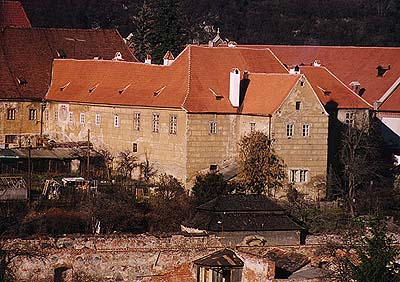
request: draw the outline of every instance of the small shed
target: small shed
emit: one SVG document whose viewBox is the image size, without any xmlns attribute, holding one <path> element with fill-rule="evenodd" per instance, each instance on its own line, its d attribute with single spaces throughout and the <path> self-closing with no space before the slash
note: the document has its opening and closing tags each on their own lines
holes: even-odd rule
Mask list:
<svg viewBox="0 0 400 282">
<path fill-rule="evenodd" d="M 264 195 L 247 194 L 234 194 L 230 195 L 222 195 L 198 207 L 195 216 L 185 226 L 199 230 L 203 230 L 210 234 L 214 234 L 221 237 L 225 243 L 230 245 L 255 246 L 300 245 L 302 232 L 305 230 L 291 218 L 289 217 L 284 208 L 271 199 Z"/>
</svg>

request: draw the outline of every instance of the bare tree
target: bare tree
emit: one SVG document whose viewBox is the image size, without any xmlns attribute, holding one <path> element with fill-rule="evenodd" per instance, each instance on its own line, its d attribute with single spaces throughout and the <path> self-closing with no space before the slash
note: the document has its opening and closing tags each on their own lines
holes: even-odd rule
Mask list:
<svg viewBox="0 0 400 282">
<path fill-rule="evenodd" d="M 127 151 L 123 151 L 118 154 L 117 167 L 117 172 L 126 180 L 130 179 L 133 171 L 139 165 L 137 162 L 137 158 L 133 153 L 132 151 L 126 150 Z"/>
<path fill-rule="evenodd" d="M 283 162 L 273 149 L 272 143 L 268 136 L 265 133 L 257 131 L 244 136 L 243 136 L 239 143 L 239 182 L 245 187 L 246 192 L 272 195 L 272 191 L 275 191 L 282 187 L 286 178 Z"/>
</svg>

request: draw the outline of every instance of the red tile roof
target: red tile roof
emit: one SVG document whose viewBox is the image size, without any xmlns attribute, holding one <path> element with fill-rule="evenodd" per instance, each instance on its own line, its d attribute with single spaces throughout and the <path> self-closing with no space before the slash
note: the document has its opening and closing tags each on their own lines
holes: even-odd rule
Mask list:
<svg viewBox="0 0 400 282">
<path fill-rule="evenodd" d="M 387 111 L 400 112 L 400 85 L 397 85 L 397 86 L 387 99 L 380 105 L 379 110 L 380 111 Z"/>
<path fill-rule="evenodd" d="M 250 83 L 243 102 L 242 113 L 245 114 L 264 114 L 272 115 L 277 110 L 301 76 L 300 75 L 278 74 L 249 74 Z"/>
<path fill-rule="evenodd" d="M 0 28 L 9 26 L 10 27 L 31 27 L 30 21 L 29 20 L 25 12 L 23 7 L 19 1 L 1 1 L 0 4 Z"/>
<path fill-rule="evenodd" d="M 323 105 L 325 105 L 330 102 L 333 102 L 337 104 L 337 108 L 342 109 L 368 109 L 373 107 L 371 105 L 341 82 L 337 77 L 324 67 L 302 66 L 300 69 L 301 73 L 304 73 L 317 95 Z"/>
<path fill-rule="evenodd" d="M 229 99 L 229 81 L 232 68 L 236 68 L 254 73 L 260 72 L 287 73 L 287 71 L 268 49 L 260 50 L 245 48 L 212 48 L 196 46 L 188 46 L 170 66 L 154 65 L 139 63 L 126 63 L 103 61 L 97 61 L 55 60 L 53 67 L 53 79 L 47 98 L 48 100 L 107 104 L 164 107 L 183 108 L 189 112 L 236 113 L 237 109 L 232 106 Z M 255 74 L 255 86 L 250 81 L 249 95 L 253 97 L 253 90 L 265 86 Z M 245 112 L 259 112 L 259 108 L 254 108 L 246 103 Z M 95 90 L 89 93 L 89 89 L 97 85 Z M 68 85 L 61 92 L 60 90 L 64 85 Z M 275 81 L 281 81 L 280 77 Z M 266 111 L 271 111 L 266 107 Z"/>
<path fill-rule="evenodd" d="M 380 47 L 365 47 L 311 46 L 290 46 L 268 45 L 256 45 L 251 48 L 270 48 L 283 63 L 289 66 L 304 64 L 305 65 L 311 65 L 315 60 L 319 60 L 322 65 L 326 67 L 331 71 L 342 81 L 347 85 L 354 81 L 360 82 L 362 88 L 366 89 L 363 98 L 372 104 L 375 101 L 379 99 L 396 80 L 400 75 L 400 48 Z M 390 70 L 385 73 L 382 77 L 377 77 L 377 68 L 379 65 L 385 68 L 390 64 Z"/>
<path fill-rule="evenodd" d="M 57 29 L 25 28 L 12 28 L 8 27 L 0 32 L 0 99 L 42 99 L 45 95 L 48 89 L 50 83 L 52 62 L 54 58 L 62 57 L 78 59 L 91 59 L 96 56 L 98 56 L 108 60 L 113 59 L 117 51 L 121 52 L 124 59 L 128 61 L 137 61 L 127 47 L 120 35 L 116 30 L 89 30 Z M 17 79 L 23 79 L 27 82 L 25 86 L 18 83 Z"/>
</svg>

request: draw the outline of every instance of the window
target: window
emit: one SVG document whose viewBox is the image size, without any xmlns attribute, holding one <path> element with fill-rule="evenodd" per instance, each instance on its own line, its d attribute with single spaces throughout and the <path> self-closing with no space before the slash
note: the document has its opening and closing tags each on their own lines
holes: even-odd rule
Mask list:
<svg viewBox="0 0 400 282">
<path fill-rule="evenodd" d="M 309 171 L 305 169 L 290 169 L 289 172 L 289 179 L 291 183 L 306 183 L 308 180 L 308 175 Z"/>
<path fill-rule="evenodd" d="M 29 120 L 36 120 L 37 118 L 37 110 L 35 109 L 29 109 Z"/>
<path fill-rule="evenodd" d="M 140 113 L 138 112 L 137 111 L 134 115 L 134 130 L 139 131 L 140 131 Z"/>
<path fill-rule="evenodd" d="M 300 170 L 300 177 L 299 181 L 300 183 L 304 183 L 307 182 L 308 178 L 308 170 Z"/>
<path fill-rule="evenodd" d="M 85 114 L 84 113 L 80 113 L 80 124 L 83 124 L 81 125 L 85 124 Z"/>
<path fill-rule="evenodd" d="M 303 137 L 307 137 L 310 136 L 310 128 L 309 124 L 303 124 Z"/>
<path fill-rule="evenodd" d="M 293 136 L 294 129 L 294 125 L 292 124 L 287 124 L 287 137 L 289 138 Z"/>
<path fill-rule="evenodd" d="M 95 117 L 95 125 L 98 126 L 100 125 L 101 121 L 101 119 L 100 114 L 96 114 Z"/>
<path fill-rule="evenodd" d="M 138 144 L 137 143 L 133 143 L 132 150 L 132 151 L 136 153 L 137 151 L 138 153 Z"/>
<path fill-rule="evenodd" d="M 350 112 L 347 112 L 345 116 L 345 122 L 347 126 L 352 127 L 354 126 L 354 113 Z"/>
<path fill-rule="evenodd" d="M 177 128 L 177 119 L 176 115 L 170 115 L 170 120 L 169 133 L 172 134 L 176 134 Z"/>
<path fill-rule="evenodd" d="M 304 81 L 301 81 L 300 83 L 301 87 L 304 87 L 304 83 L 305 85 Z"/>
<path fill-rule="evenodd" d="M 250 131 L 251 133 L 255 132 L 256 127 L 256 123 L 254 122 L 250 122 Z"/>
<path fill-rule="evenodd" d="M 50 111 L 46 110 L 44 112 L 44 117 L 45 121 L 48 121 L 49 119 L 49 112 Z"/>
<path fill-rule="evenodd" d="M 216 121 L 211 121 L 210 124 L 209 133 L 212 134 L 216 134 L 217 132 L 217 125 Z"/>
<path fill-rule="evenodd" d="M 158 133 L 159 131 L 160 115 L 156 113 L 153 113 L 152 127 L 152 131 L 155 133 Z"/>
<path fill-rule="evenodd" d="M 301 102 L 300 101 L 296 101 L 296 107 L 295 105 L 296 109 L 296 110 L 300 110 Z"/>
<path fill-rule="evenodd" d="M 8 109 L 7 112 L 7 120 L 15 120 L 16 116 L 16 109 L 12 108 L 14 109 Z"/>
<path fill-rule="evenodd" d="M 73 112 L 69 112 L 69 122 L 72 123 L 73 121 Z"/>
<path fill-rule="evenodd" d="M 119 116 L 118 115 L 114 115 L 114 122 L 113 120 L 114 127 L 118 128 L 119 126 Z"/>
<path fill-rule="evenodd" d="M 17 135 L 5 135 L 5 143 L 9 144 L 12 143 L 17 143 Z"/>
<path fill-rule="evenodd" d="M 218 165 L 214 164 L 210 165 L 210 166 L 209 170 L 212 172 L 216 172 L 218 169 Z"/>
<path fill-rule="evenodd" d="M 291 183 L 293 183 L 297 182 L 297 178 L 298 170 L 294 169 L 291 169 L 289 172 L 289 179 Z"/>
<path fill-rule="evenodd" d="M 58 121 L 59 114 L 58 111 L 55 111 L 54 114 L 54 121 Z"/>
</svg>

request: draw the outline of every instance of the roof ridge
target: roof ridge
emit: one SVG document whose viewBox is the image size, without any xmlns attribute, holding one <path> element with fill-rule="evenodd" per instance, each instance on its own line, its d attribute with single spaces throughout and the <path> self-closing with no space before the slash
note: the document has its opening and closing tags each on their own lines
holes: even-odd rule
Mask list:
<svg viewBox="0 0 400 282">
<path fill-rule="evenodd" d="M 191 53 L 191 49 L 192 45 L 189 44 L 187 47 L 188 49 L 188 68 L 187 79 L 188 77 L 187 85 L 186 94 L 184 99 L 181 105 L 182 108 L 186 110 L 185 108 L 185 104 L 188 97 L 190 93 L 191 79 L 191 72 L 192 68 L 191 64 L 192 58 L 191 59 L 192 54 Z"/>
<path fill-rule="evenodd" d="M 363 98 L 362 97 L 358 95 L 353 91 L 341 80 L 327 68 L 324 66 L 322 66 L 320 67 L 324 69 L 330 74 L 340 83 L 347 89 L 355 96 L 357 97 L 369 106 L 371 107 L 369 108 L 373 108 L 373 106 Z"/>
</svg>

